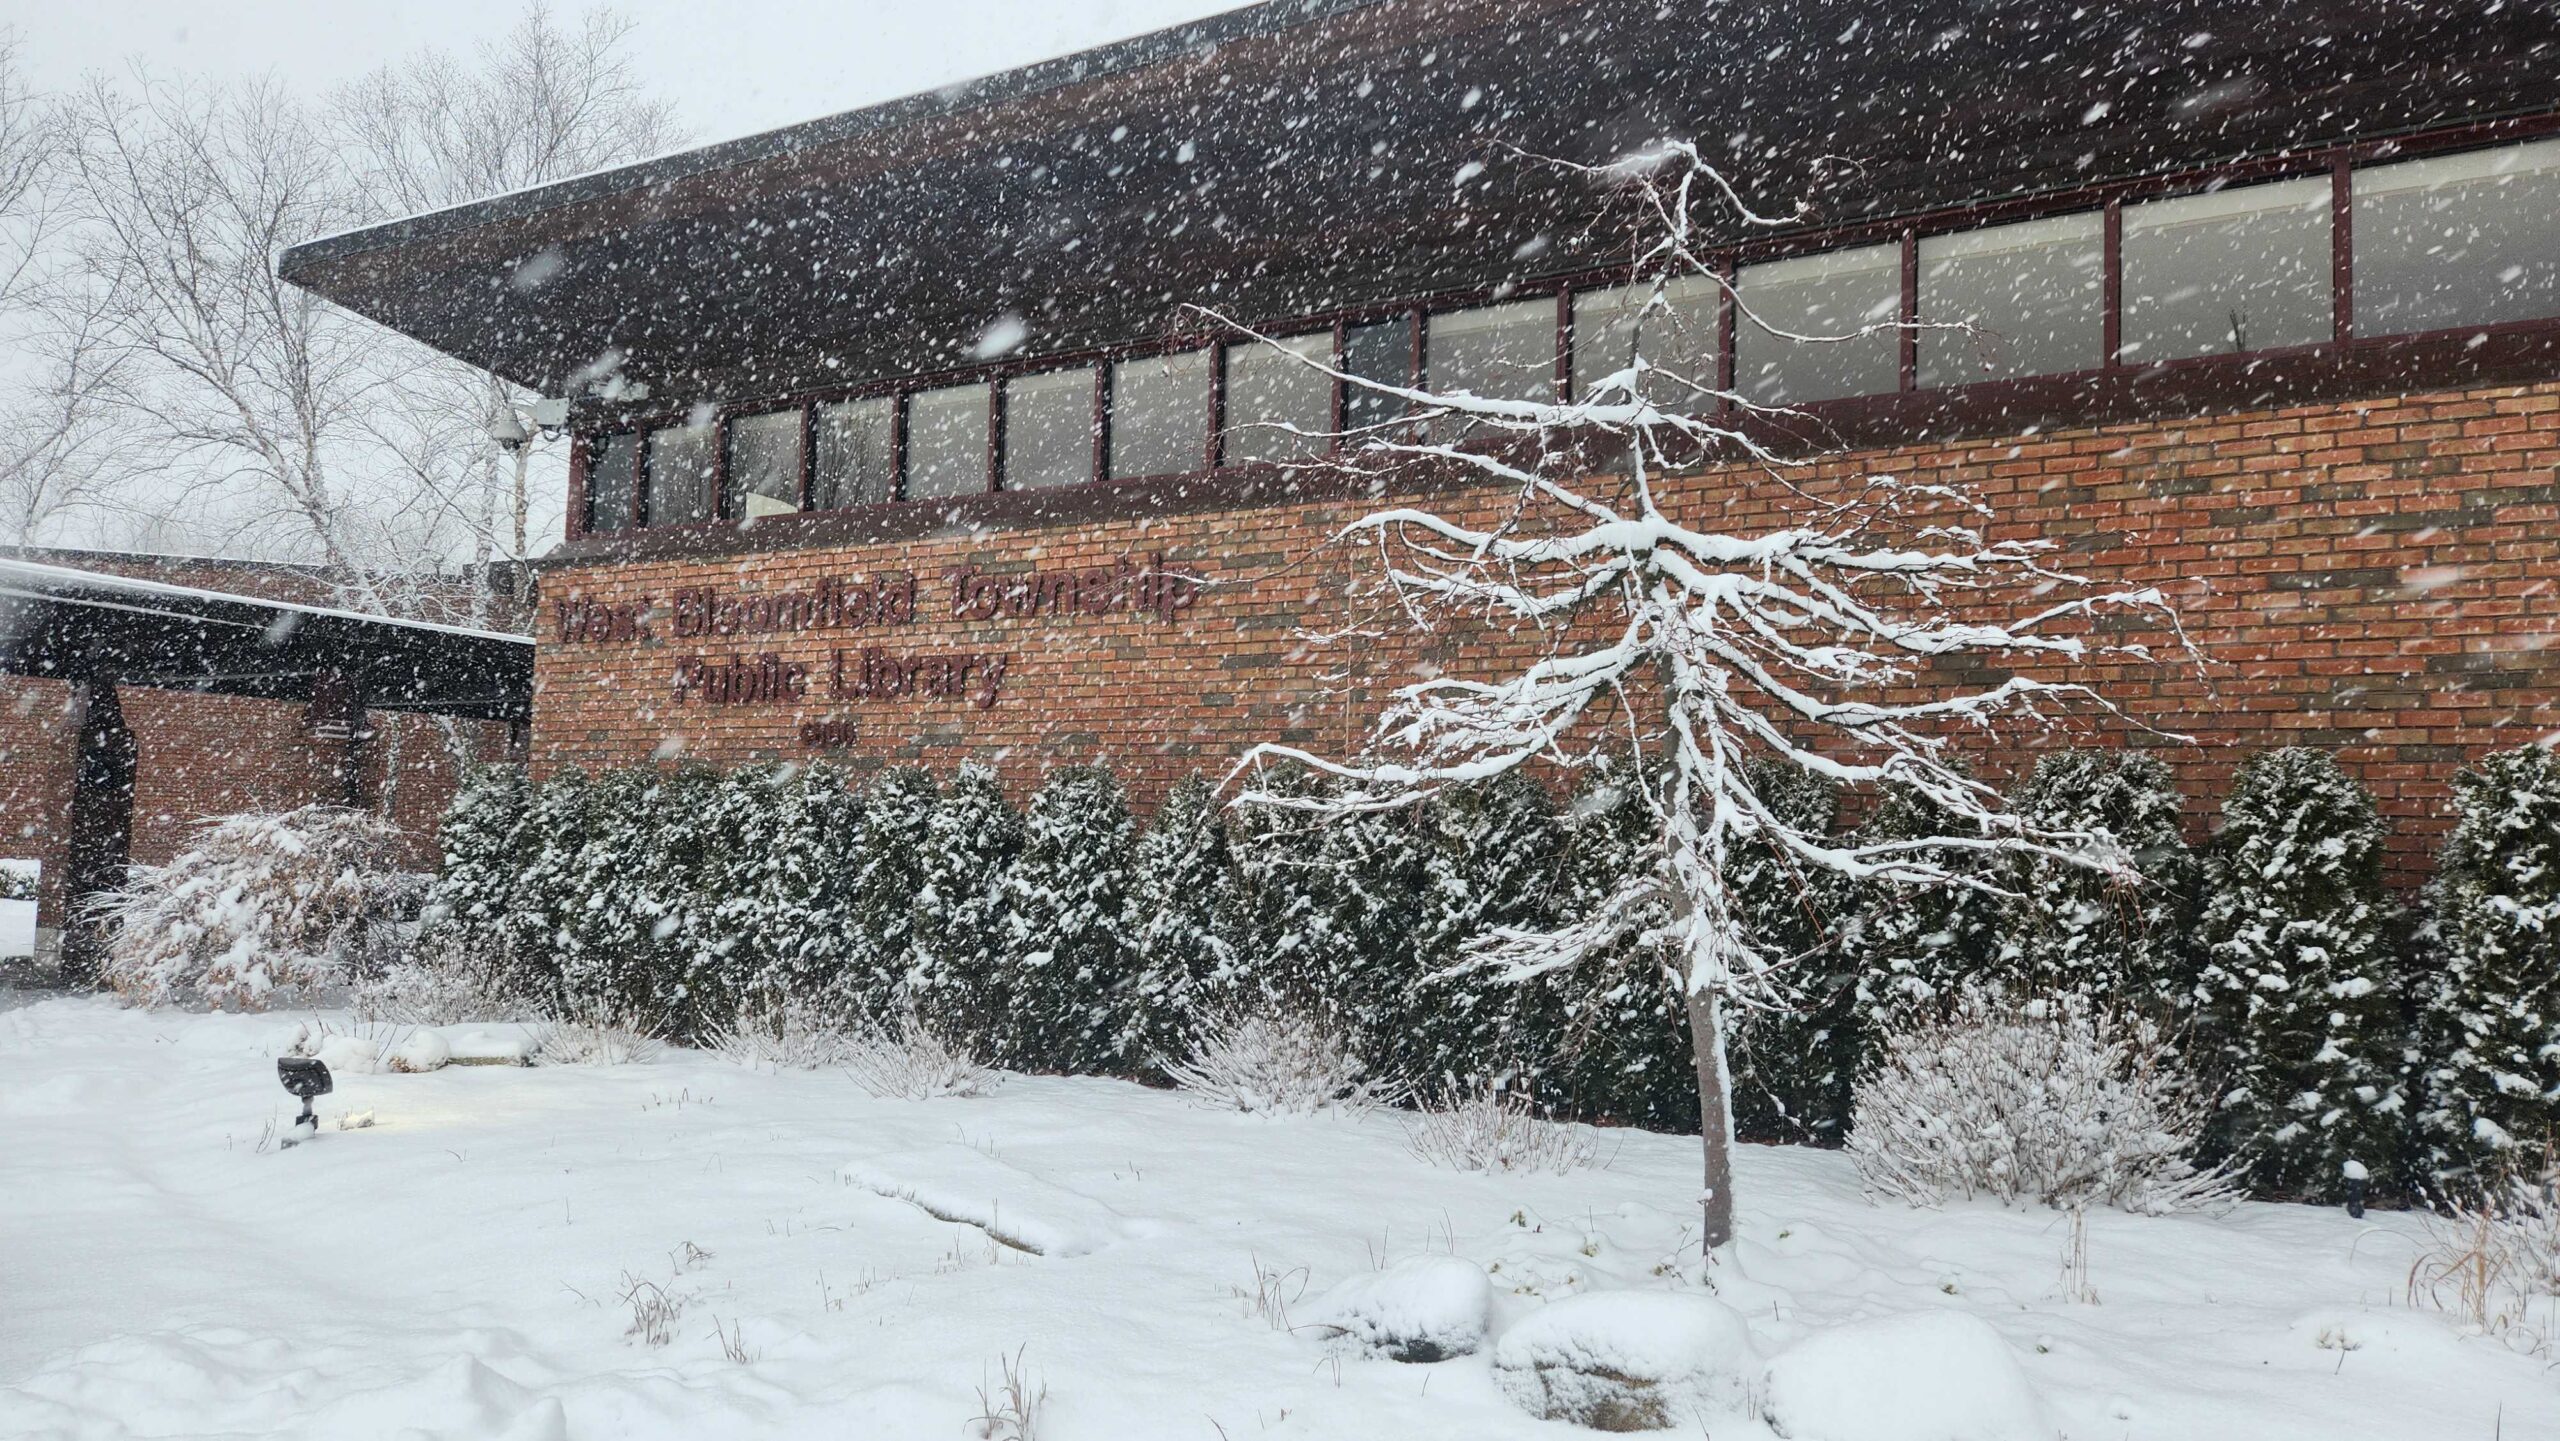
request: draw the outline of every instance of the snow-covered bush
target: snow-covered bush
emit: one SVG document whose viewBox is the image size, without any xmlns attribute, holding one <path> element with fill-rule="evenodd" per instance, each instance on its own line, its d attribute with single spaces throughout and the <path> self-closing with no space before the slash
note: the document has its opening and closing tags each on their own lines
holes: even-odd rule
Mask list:
<svg viewBox="0 0 2560 1441">
<path fill-rule="evenodd" d="M 2505 1174 L 2538 1174 L 2554 1165 L 2553 1136 L 2560 1131 L 2560 1000 L 2553 989 L 2560 972 L 2560 758 L 2539 745 L 2485 756 L 2455 777 L 2456 821 L 2444 842 L 2435 879 L 2427 892 L 2435 981 L 2425 998 L 2421 1029 L 2428 1057 L 2422 1132 L 2430 1170 L 2451 1184 L 2476 1189 Z"/>
<path fill-rule="evenodd" d="M 1005 940 L 998 978 L 997 1030 L 992 1049 L 998 1063 L 1012 1069 L 1082 1073 L 1103 1069 L 1118 1060 L 1117 1045 L 1133 1003 L 1134 973 L 1126 914 L 1134 825 L 1119 783 L 1103 767 L 1077 766 L 1055 769 L 1036 793 L 1024 818 L 1022 851 L 1005 878 Z"/>
<path fill-rule="evenodd" d="M 1396 1073 L 1460 1086 L 1497 1077 L 1539 1077 L 1553 1069 L 1562 1046 L 1563 1012 L 1552 987 L 1525 986 L 1484 967 L 1465 965 L 1465 948 L 1499 928 L 1526 929 L 1551 925 L 1560 896 L 1557 880 L 1564 835 L 1555 803 L 1543 784 L 1515 771 L 1486 783 L 1448 787 L 1415 812 L 1421 863 L 1412 941 L 1400 950 L 1410 981 L 1405 1016 L 1378 1051 Z"/>
<path fill-rule="evenodd" d="M 843 1063 L 854 1039 L 835 1017 L 813 1002 L 794 997 L 741 1005 L 732 1020 L 712 1027 L 706 1037 L 707 1047 L 729 1061 L 751 1069 L 812 1070 L 828 1068 Z"/>
<path fill-rule="evenodd" d="M 2224 823 L 2210 856 L 2212 882 L 2200 927 L 2196 1055 L 2218 1096 L 2208 1142 L 2214 1153 L 2238 1158 L 2253 1188 L 2266 1194 L 2326 1200 L 2340 1193 L 2344 1164 L 2355 1161 L 2376 1177 L 2393 1173 L 2401 1156 L 2408 1108 L 2402 1076 L 2405 1039 L 2396 960 L 2385 936 L 2381 872 L 2384 828 L 2372 796 L 2325 751 L 2289 747 L 2257 753 L 2244 762 L 2223 807 Z"/>
<path fill-rule="evenodd" d="M 1871 1064 L 1881 1038 L 1891 1022 L 1916 1010 L 1944 1011 L 1968 978 L 1984 973 L 1993 949 L 1997 901 L 1983 892 L 1956 885 L 1904 885 L 1879 883 L 1860 886 L 1840 943 L 1855 978 L 1853 1030 L 1859 1047 L 1858 1071 Z M 1907 785 L 1885 786 L 1856 834 L 1866 845 L 1916 844 L 1953 833 L 1952 817 L 1923 792 Z M 1929 861 L 1952 874 L 1978 874 L 1984 862 L 1939 845 L 1923 847 Z"/>
<path fill-rule="evenodd" d="M 537 1065 L 613 1066 L 648 1063 L 665 1051 L 665 1041 L 646 1025 L 604 1012 L 591 1012 L 571 1018 L 547 1020 L 535 1029 L 530 1060 Z"/>
<path fill-rule="evenodd" d="M 697 1036 L 729 1021 L 740 1006 L 772 1007 L 784 998 L 838 1004 L 847 986 L 854 949 L 845 919 L 854 875 L 844 861 L 859 837 L 859 805 L 840 769 L 821 763 L 743 767 L 720 777 L 710 796 L 707 852 L 701 860 L 695 909 L 703 919 L 684 983 L 685 1032 Z"/>
<path fill-rule="evenodd" d="M 2221 1203 L 2234 1193 L 2228 1174 L 2193 1160 L 2211 1107 L 2169 1046 L 2156 1019 L 2070 993 L 2021 1005 L 1989 990 L 1963 994 L 1946 1017 L 1923 1015 L 1886 1034 L 1878 1068 L 1861 1082 L 1847 1149 L 1869 1194 L 1921 1206 L 1986 1196 L 2007 1205 L 2036 1201 L 2062 1209 L 2101 1204 L 2148 1215 Z"/>
<path fill-rule="evenodd" d="M 1196 773 L 1175 784 L 1135 844 L 1124 928 L 1135 950 L 1136 977 L 1129 994 L 1117 1053 L 1132 1066 L 1152 1067 L 1156 1058 L 1177 1047 L 1201 1017 L 1233 1007 L 1239 1000 L 1235 956 L 1220 928 L 1220 916 L 1228 911 L 1231 861 L 1225 822 L 1212 788 Z"/>
<path fill-rule="evenodd" d="M 1342 1031 L 1327 1021 L 1288 1011 L 1272 1011 L 1209 1023 L 1197 1031 L 1186 1059 L 1160 1061 L 1161 1068 L 1179 1088 L 1213 1108 L 1268 1115 L 1304 1115 L 1328 1109 L 1357 1111 L 1393 1101 L 1398 1088 L 1368 1077 L 1368 1069 Z"/>
<path fill-rule="evenodd" d="M 1540 1307 L 1502 1333 L 1493 1353 L 1493 1379 L 1504 1396 L 1533 1416 L 1613 1432 L 1680 1429 L 1710 1434 L 1747 1415 L 1761 1367 L 1746 1321 L 1730 1307 L 1703 1295 L 1665 1291 L 1613 1291 L 1571 1296 Z"/>
<path fill-rule="evenodd" d="M 1406 1122 L 1407 1144 L 1416 1157 L 1428 1163 L 1457 1171 L 1564 1174 L 1604 1164 L 1597 1140 L 1588 1129 L 1537 1116 L 1527 1095 L 1484 1084 L 1419 1108 Z"/>
<path fill-rule="evenodd" d="M 1654 951 L 1631 938 L 1603 963 L 1584 970 L 1562 970 L 1534 982 L 1561 1012 L 1563 1058 L 1557 1069 L 1571 1110 L 1584 1118 L 1670 1131 L 1695 1130 L 1700 1112 L 1686 1005 Z M 1594 768 L 1575 793 L 1566 818 L 1557 921 L 1584 918 L 1623 886 L 1654 823 L 1631 764 L 1620 762 Z"/>
<path fill-rule="evenodd" d="M 440 863 L 423 908 L 425 927 L 421 946 L 488 957 L 493 965 L 520 955 L 531 958 L 533 937 L 527 935 L 525 869 L 540 839 L 531 827 L 536 793 L 521 765 L 496 764 L 477 767 L 465 775 L 438 828 Z"/>
<path fill-rule="evenodd" d="M 863 1090 L 880 1099 L 921 1100 L 982 1095 L 993 1089 L 999 1076 L 964 1048 L 955 1044 L 911 1011 L 889 1025 L 872 1027 L 845 1038 L 838 1060 Z"/>
<path fill-rule="evenodd" d="M 1427 1364 L 1474 1353 L 1483 1347 L 1490 1324 L 1491 1284 L 1487 1272 L 1477 1263 L 1453 1255 L 1411 1257 L 1374 1272 L 1351 1276 L 1320 1297 L 1303 1314 L 1303 1325 L 1323 1332 L 1345 1349 L 1409 1364 Z"/>
<path fill-rule="evenodd" d="M 363 811 L 315 804 L 286 812 L 218 817 L 199 826 L 185 850 L 166 866 L 133 866 L 126 884 L 93 900 L 96 915 L 114 927 L 100 978 L 130 1004 L 199 1001 L 220 1008 L 263 1008 L 281 993 L 299 993 L 348 981 L 368 927 L 388 921 L 386 898 L 407 891 L 396 865 L 401 832 L 388 821 Z"/>
<path fill-rule="evenodd" d="M 2012 898 L 2002 907 L 1992 965 L 2020 994 L 2039 995 L 2071 991 L 2105 1000 L 2171 1007 L 2184 1001 L 2191 982 L 2186 954 L 2195 869 L 2179 827 L 2181 803 L 2166 766 L 2151 754 L 2069 749 L 2045 755 L 2009 798 L 2012 813 L 2042 833 L 2085 835 L 2094 847 L 2119 854 L 2142 878 L 2136 884 L 2102 869 L 2031 853 L 2015 855 L 2003 869 L 2000 883 Z"/>
<path fill-rule="evenodd" d="M 921 839 L 920 886 L 913 905 L 913 961 L 906 979 L 908 1001 L 939 1031 L 990 1046 L 998 1033 L 999 978 L 1010 934 L 1006 921 L 1006 881 L 1022 845 L 1022 819 L 1007 801 L 994 770 L 971 762 L 962 766 L 935 806 Z"/>
<path fill-rule="evenodd" d="M 302 1024 L 282 1055 L 320 1059 L 333 1074 L 354 1075 L 376 1074 L 388 1070 L 393 1056 L 411 1034 L 411 1027 L 382 1021 L 359 1018 L 344 1026 L 322 1019 Z"/>
<path fill-rule="evenodd" d="M 1834 939 L 1844 917 L 1844 887 L 1831 872 L 1807 869 L 1759 840 L 1738 844 L 1728 861 L 1728 879 L 1739 918 L 1764 952 L 1785 962 L 1768 977 L 1772 996 L 1766 1004 L 1733 1007 L 1729 1024 L 1736 1133 L 1748 1140 L 1836 1145 L 1846 1125 L 1858 1055 L 1854 980 Z M 1762 763 L 1753 785 L 1782 823 L 1807 836 L 1826 836 L 1833 830 L 1838 807 L 1837 789 L 1827 779 L 1793 767 Z"/>
<path fill-rule="evenodd" d="M 888 1016 L 898 1009 L 915 956 L 915 925 L 918 897 L 924 883 L 925 838 L 940 800 L 940 786 L 925 767 L 893 766 L 881 771 L 862 791 L 858 837 L 852 855 L 844 860 L 850 873 L 849 914 L 842 925 L 849 947 L 847 990 L 853 1008 L 864 1016 Z"/>
</svg>

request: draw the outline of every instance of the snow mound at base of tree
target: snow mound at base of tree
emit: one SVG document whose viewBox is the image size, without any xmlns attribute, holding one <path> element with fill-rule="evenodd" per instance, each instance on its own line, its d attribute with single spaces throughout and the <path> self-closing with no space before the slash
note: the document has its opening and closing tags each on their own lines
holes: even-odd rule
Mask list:
<svg viewBox="0 0 2560 1441">
<path fill-rule="evenodd" d="M 1047 1181 L 970 1146 L 954 1142 L 946 1146 L 885 1153 L 839 1169 L 846 1183 L 913 1206 L 940 1220 L 976 1226 L 994 1240 L 1013 1249 L 1053 1259 L 1091 1255 L 1110 1245 L 1124 1232 L 1123 1218 L 1102 1203 Z"/>
<path fill-rule="evenodd" d="M 1773 1430 L 1792 1441 L 2052 1441 L 2057 1432 L 2012 1348 L 1988 1323 L 1958 1311 L 1915 1312 L 1853 1322 L 1815 1333 L 1778 1356 L 1767 1371 L 1766 1417 Z"/>
<path fill-rule="evenodd" d="M 1474 1353 L 1485 1342 L 1492 1292 L 1485 1270 L 1473 1261 L 1453 1256 L 1423 1256 L 1396 1263 L 1379 1272 L 1348 1278 L 1323 1296 L 1303 1318 L 1316 1326 L 1331 1328 L 1358 1350 L 1401 1362 L 1426 1363 Z"/>
<path fill-rule="evenodd" d="M 1616 1291 L 1572 1297 L 1545 1305 L 1504 1332 L 1493 1357 L 1494 1380 L 1505 1396 L 1533 1416 L 1610 1430 L 1666 1429 L 1747 1413 L 1758 1358 L 1745 1321 L 1733 1309 L 1702 1295 L 1665 1292 Z"/>
</svg>

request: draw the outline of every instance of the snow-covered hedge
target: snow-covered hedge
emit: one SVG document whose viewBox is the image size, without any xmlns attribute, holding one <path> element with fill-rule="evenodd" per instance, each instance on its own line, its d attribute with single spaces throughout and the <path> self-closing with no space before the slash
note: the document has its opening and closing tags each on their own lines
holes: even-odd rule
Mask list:
<svg viewBox="0 0 2560 1441">
<path fill-rule="evenodd" d="M 135 1004 L 200 1002 L 222 1008 L 260 1009 L 279 997 L 352 980 L 370 928 L 392 923 L 398 901 L 415 887 L 396 865 L 401 832 L 389 822 L 360 810 L 309 805 L 289 812 L 233 815 L 208 821 L 197 829 L 186 850 L 165 866 L 133 866 L 124 887 L 92 900 L 97 916 L 114 927 L 100 979 Z"/>
<path fill-rule="evenodd" d="M 2395 960 L 2387 943 L 2381 871 L 2384 827 L 2372 796 L 2326 752 L 2296 747 L 2257 753 L 2244 762 L 2225 805 L 2223 826 L 2210 855 L 2212 882 L 2200 929 L 2195 1052 L 2218 1094 L 2210 1141 L 2215 1153 L 2239 1157 L 2260 1192 L 2327 1199 L 2341 1193 L 2350 1163 L 2373 1177 L 2392 1174 L 2401 1156 L 2408 1107 L 2403 1080 L 2405 1037 Z"/>
<path fill-rule="evenodd" d="M 2428 891 L 2434 984 L 2424 999 L 2421 1036 L 2428 1062 L 2422 1133 L 2427 1170 L 2462 1190 L 2495 1193 L 2513 1179 L 2538 1180 L 2554 1163 L 2554 1135 L 2560 1135 L 2560 756 L 2531 745 L 2484 757 L 2455 780 L 2456 822 L 2445 839 L 2436 876 Z"/>
<path fill-rule="evenodd" d="M 1649 820 L 1632 771 L 1598 764 L 1578 776 L 1568 799 L 1519 774 L 1395 811 L 1321 820 L 1281 806 L 1231 810 L 1202 779 L 1133 799 L 1106 770 L 1061 768 L 1018 809 L 991 770 L 890 767 L 865 780 L 822 764 L 559 772 L 536 785 L 506 767 L 473 776 L 442 827 L 445 857 L 408 993 L 485 991 L 501 1006 L 620 1017 L 678 1039 L 705 1040 L 782 1007 L 807 1007 L 850 1029 L 896 1028 L 910 1011 L 960 1050 L 1013 1069 L 1116 1073 L 1164 1081 L 1206 1035 L 1256 1016 L 1301 1016 L 1336 1040 L 1362 1076 L 1424 1094 L 1521 1093 L 1557 1116 L 1681 1130 L 1698 1124 L 1686 1010 L 1636 926 L 1613 964 L 1517 982 L 1465 966 L 1467 942 L 1495 927 L 1548 927 L 1619 890 Z M 2376 879 L 2383 833 L 2368 800 L 2323 756 L 2285 751 L 2246 764 L 2207 865 L 2185 847 L 2166 767 L 2149 754 L 2075 750 L 2046 757 L 2011 788 L 2012 806 L 2134 860 L 2149 880 L 2133 888 L 2053 859 L 1980 863 L 2012 901 L 1958 888 L 1812 887 L 1776 857 L 1739 846 L 1734 886 L 1765 947 L 1804 959 L 1788 973 L 1791 1009 L 1736 1012 L 1736 1106 L 1760 1137 L 1837 1144 L 1852 1123 L 1851 1084 L 1885 1062 L 1886 1033 L 1908 1016 L 1944 1018 L 1962 988 L 1988 977 L 2022 998 L 2068 994 L 2180 1038 L 2223 1106 L 2207 1146 L 2270 1195 L 2323 1196 L 2348 1158 L 2388 1185 L 2430 1169 L 2390 1154 L 2424 1072 L 2433 1171 L 2464 1172 L 2552 1124 L 2552 1010 L 2529 1005 L 2531 979 L 2560 965 L 2532 919 L 2560 902 L 2560 784 L 2544 751 L 2491 759 L 2473 775 L 2436 899 L 2444 985 L 2428 993 L 2416 1050 L 2398 1010 L 2412 962 L 2391 940 Z M 1785 798 L 1810 824 L 1918 839 L 1944 830 L 1919 797 L 1842 795 L 1808 783 Z M 1305 772 L 1265 776 L 1258 788 L 1285 797 L 1323 784 Z"/>
</svg>

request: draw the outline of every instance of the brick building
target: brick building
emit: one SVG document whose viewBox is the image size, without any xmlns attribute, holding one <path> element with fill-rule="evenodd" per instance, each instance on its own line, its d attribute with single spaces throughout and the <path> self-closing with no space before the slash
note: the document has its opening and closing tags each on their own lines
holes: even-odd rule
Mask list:
<svg viewBox="0 0 2560 1441">
<path fill-rule="evenodd" d="M 432 865 L 434 825 L 453 794 L 464 758 L 498 759 L 509 753 L 509 727 L 489 719 L 409 710 L 407 696 L 381 697 L 396 710 L 347 709 L 339 700 L 310 694 L 304 660 L 274 646 L 273 679 L 261 685 L 191 649 L 184 619 L 143 635 L 142 655 L 94 665 L 65 664 L 64 626 L 43 607 L 66 604 L 119 620 L 196 607 L 201 596 L 215 614 L 240 609 L 261 625 L 329 612 L 343 594 L 336 577 L 319 568 L 222 559 L 54 550 L 13 551 L 11 573 L 1 578 L 0 713 L 0 858 L 38 861 L 40 946 L 49 948 L 65 921 L 82 808 L 83 749 L 104 721 L 123 732 L 130 777 L 117 786 L 125 859 L 150 864 L 170 860 L 203 818 L 318 803 L 353 803 L 377 808 L 410 833 L 412 865 Z M 173 589 L 122 593 L 107 577 Z M 246 628 L 242 619 L 227 616 L 209 623 L 226 630 Z M 86 583 L 102 586 L 107 594 L 73 598 Z"/>
<path fill-rule="evenodd" d="M 2086 574 L 2165 587 L 2204 660 L 2097 677 L 2138 719 L 2197 739 L 2168 749 L 2202 815 L 2245 748 L 2299 742 L 2336 747 L 2382 797 L 2412 872 L 2465 757 L 2553 732 L 2560 591 L 2560 25 L 2550 7 L 2312 0 L 2069 8 L 2027 3 L 1662 8 L 1649 0 L 1284 0 L 932 94 L 301 246 L 281 262 L 288 278 L 576 407 L 570 535 L 542 574 L 533 752 L 537 766 L 806 756 L 994 761 L 1021 782 L 1060 762 L 1105 758 L 1154 787 L 1269 737 L 1351 745 L 1381 690 L 1426 665 L 1463 668 L 1502 638 L 1311 640 L 1354 619 L 1362 562 L 1325 541 L 1381 498 L 1432 492 L 1443 506 L 1496 505 L 1462 471 L 1347 474 L 1296 436 L 1394 419 L 1226 320 L 1361 376 L 1488 395 L 1570 395 L 1641 348 L 1785 417 L 1732 416 L 1805 461 L 1812 489 L 1876 472 L 1963 483 Z M 1660 278 L 1629 264 L 1640 236 L 1591 184 L 1524 155 L 1603 163 L 1665 138 L 1696 140 L 1779 225 L 1723 216 L 1699 249 L 1710 275 Z M 1783 492 L 1758 467 L 1711 458 L 1676 483 L 1685 505 L 1729 528 L 1775 513 Z"/>
</svg>

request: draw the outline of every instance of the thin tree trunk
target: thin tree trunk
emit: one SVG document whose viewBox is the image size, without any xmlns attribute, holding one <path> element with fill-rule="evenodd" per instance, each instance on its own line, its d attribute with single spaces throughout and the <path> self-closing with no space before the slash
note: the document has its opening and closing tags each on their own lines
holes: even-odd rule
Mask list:
<svg viewBox="0 0 2560 1441">
<path fill-rule="evenodd" d="M 1732 1172 L 1733 1127 L 1729 1076 L 1720 1024 L 1720 1006 L 1716 993 L 1691 990 L 1686 993 L 1700 1106 L 1700 1121 L 1704 1155 L 1704 1188 L 1702 1194 L 1705 1251 L 1711 1253 L 1731 1242 L 1735 1231 Z"/>
</svg>

